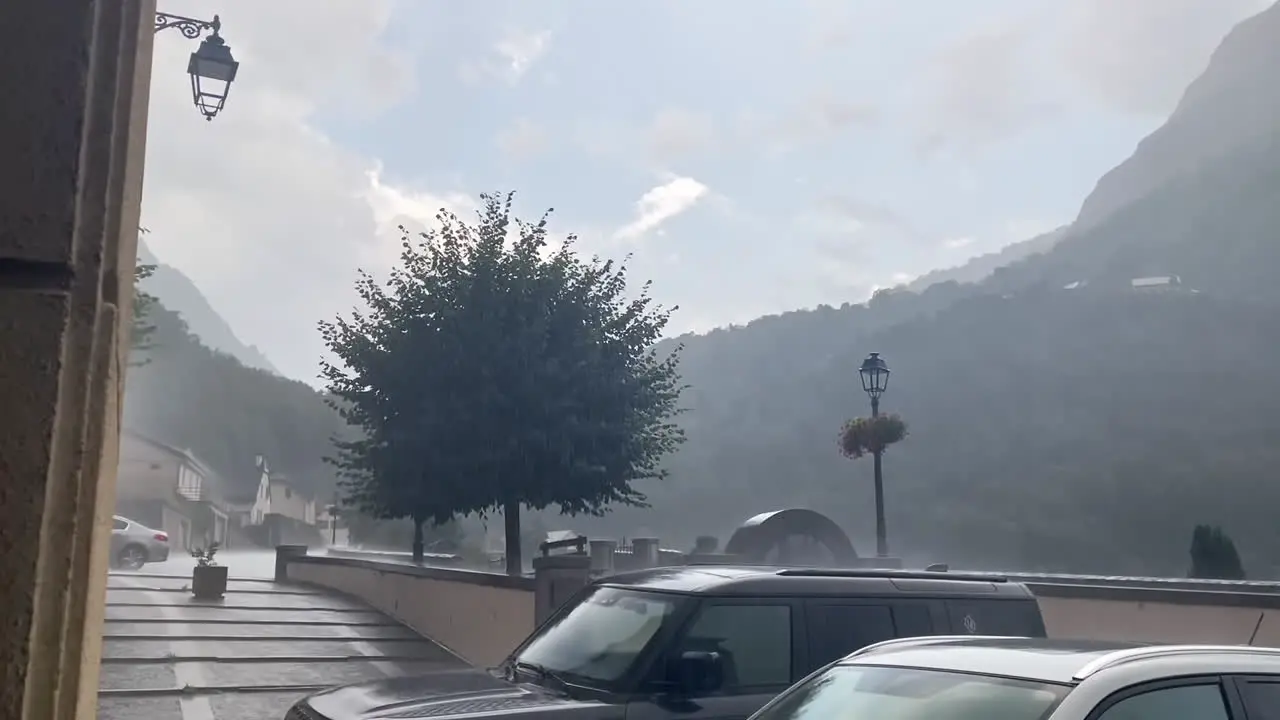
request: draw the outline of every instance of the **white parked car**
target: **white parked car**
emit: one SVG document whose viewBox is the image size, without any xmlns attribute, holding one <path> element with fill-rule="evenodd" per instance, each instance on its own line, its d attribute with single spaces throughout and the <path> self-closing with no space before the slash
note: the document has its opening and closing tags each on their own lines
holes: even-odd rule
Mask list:
<svg viewBox="0 0 1280 720">
<path fill-rule="evenodd" d="M 892 640 L 870 646 L 816 672 L 780 695 L 752 716 L 752 720 L 1270 720 L 1280 717 L 1280 649 L 1240 646 L 1128 645 L 1042 639 L 971 636 L 947 637 L 939 636 Z"/>
<path fill-rule="evenodd" d="M 114 567 L 136 570 L 148 563 L 159 563 L 167 560 L 170 552 L 168 535 L 162 531 L 151 528 L 124 517 L 114 515 L 111 542 L 111 562 Z"/>
</svg>

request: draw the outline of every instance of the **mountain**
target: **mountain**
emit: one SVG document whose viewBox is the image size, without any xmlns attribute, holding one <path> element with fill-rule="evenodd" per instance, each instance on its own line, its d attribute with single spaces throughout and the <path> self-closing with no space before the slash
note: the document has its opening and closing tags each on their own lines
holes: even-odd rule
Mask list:
<svg viewBox="0 0 1280 720">
<path fill-rule="evenodd" d="M 1064 227 L 1037 236 L 1033 238 L 1011 244 L 997 251 L 974 257 L 959 266 L 932 271 L 907 284 L 906 289 L 915 292 L 920 292 L 933 285 L 951 281 L 962 283 L 978 283 L 990 276 L 996 269 L 1049 250 L 1066 235 L 1068 228 Z"/>
<path fill-rule="evenodd" d="M 1136 574 L 1185 574 L 1189 536 L 1195 524 L 1220 524 L 1236 539 L 1251 577 L 1280 576 L 1280 537 L 1274 533 L 1280 443 L 1280 282 L 1280 90 L 1265 71 L 1280 56 L 1280 9 L 1273 7 L 1232 31 L 1167 122 L 1097 184 L 1074 223 L 1044 250 L 1010 261 L 979 282 L 964 282 L 985 269 L 874 296 L 869 303 L 783 314 L 707 335 L 683 337 L 687 443 L 669 462 L 670 480 L 645 487 L 652 509 L 620 509 L 606 518 L 575 521 L 581 532 L 618 536 L 649 528 L 671 546 L 687 545 L 699 534 L 727 536 L 736 524 L 760 511 L 799 506 L 823 510 L 848 529 L 859 549 L 873 545 L 871 462 L 844 460 L 834 442 L 842 420 L 868 412 L 856 371 L 868 351 L 882 352 L 894 371 L 883 409 L 904 415 L 912 434 L 885 454 L 889 539 L 894 550 L 913 562 L 940 561 L 963 567 Z M 1136 292 L 1133 277 L 1179 274 L 1183 285 Z"/>
<path fill-rule="evenodd" d="M 169 309 L 179 314 L 190 329 L 206 346 L 234 357 L 247 367 L 255 368 L 280 374 L 260 350 L 239 340 L 229 325 L 213 308 L 195 284 L 178 269 L 160 262 L 149 249 L 143 240 L 139 237 L 138 252 L 139 263 L 156 266 L 153 275 L 141 282 L 140 289 L 156 297 Z"/>
<path fill-rule="evenodd" d="M 1133 156 L 1102 177 L 1093 193 L 1085 200 L 1075 225 L 1077 230 L 1085 230 L 1163 185 L 1222 160 L 1249 145 L 1270 143 L 1275 137 L 1280 109 L 1280 86 L 1265 79 L 1280 61 L 1280 3 L 1238 24 L 1215 51 L 1205 72 L 1190 85 L 1168 121 L 1140 143 Z"/>
<path fill-rule="evenodd" d="M 138 352 L 134 361 L 146 360 L 130 368 L 124 405 L 125 426 L 162 442 L 189 450 L 219 473 L 229 494 L 252 495 L 259 478 L 254 457 L 261 455 L 269 459 L 271 470 L 287 475 L 297 487 L 316 497 L 328 497 L 338 484 L 333 468 L 323 460 L 332 450 L 331 438 L 345 429 L 343 423 L 318 392 L 306 384 L 242 364 L 237 358 L 204 345 L 178 314 L 159 301 L 148 310 L 145 321 L 154 328 L 148 339 L 148 349 Z"/>
</svg>

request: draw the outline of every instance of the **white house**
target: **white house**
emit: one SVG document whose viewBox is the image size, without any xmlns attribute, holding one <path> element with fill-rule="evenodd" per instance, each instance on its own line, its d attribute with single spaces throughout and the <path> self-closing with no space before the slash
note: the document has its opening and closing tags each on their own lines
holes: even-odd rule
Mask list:
<svg viewBox="0 0 1280 720">
<path fill-rule="evenodd" d="M 317 517 L 315 501 L 305 494 L 299 491 L 282 475 L 273 473 L 269 470 L 265 458 L 259 456 L 257 460 L 260 471 L 260 479 L 257 494 L 250 512 L 250 523 L 256 525 L 263 524 L 268 516 L 277 515 L 311 526 L 316 525 Z"/>
</svg>

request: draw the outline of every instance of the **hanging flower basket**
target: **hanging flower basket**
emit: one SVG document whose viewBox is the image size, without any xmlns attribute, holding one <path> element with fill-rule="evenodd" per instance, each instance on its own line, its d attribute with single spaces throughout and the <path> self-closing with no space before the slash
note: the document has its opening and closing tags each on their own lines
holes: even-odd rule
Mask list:
<svg viewBox="0 0 1280 720">
<path fill-rule="evenodd" d="M 907 424 L 896 413 L 869 418 L 857 418 L 846 422 L 841 430 L 839 442 L 841 452 L 846 458 L 857 459 L 865 455 L 883 451 L 889 446 L 904 439 L 908 435 Z"/>
</svg>

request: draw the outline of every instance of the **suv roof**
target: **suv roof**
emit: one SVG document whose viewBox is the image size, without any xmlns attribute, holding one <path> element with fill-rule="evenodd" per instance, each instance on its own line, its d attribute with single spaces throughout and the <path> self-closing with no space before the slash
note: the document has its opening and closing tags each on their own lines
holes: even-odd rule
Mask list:
<svg viewBox="0 0 1280 720">
<path fill-rule="evenodd" d="M 1280 649 L 1245 646 L 1131 644 L 1111 642 L 1004 637 L 962 636 L 936 636 L 889 640 L 866 647 L 846 657 L 840 664 L 884 665 L 944 670 L 956 670 L 998 676 L 1027 678 L 1051 683 L 1074 684 L 1103 671 L 1144 661 L 1217 657 L 1252 657 L 1280 661 Z"/>
<path fill-rule="evenodd" d="M 1008 582 L 1002 577 L 968 575 L 950 572 L 853 569 L 848 570 L 739 565 L 705 565 L 655 568 L 613 575 L 598 582 L 603 585 L 692 594 L 712 594 L 720 596 L 768 596 L 881 595 L 910 594 L 940 596 L 981 596 L 992 599 L 1028 599 L 1034 597 L 1024 585 Z"/>
</svg>

